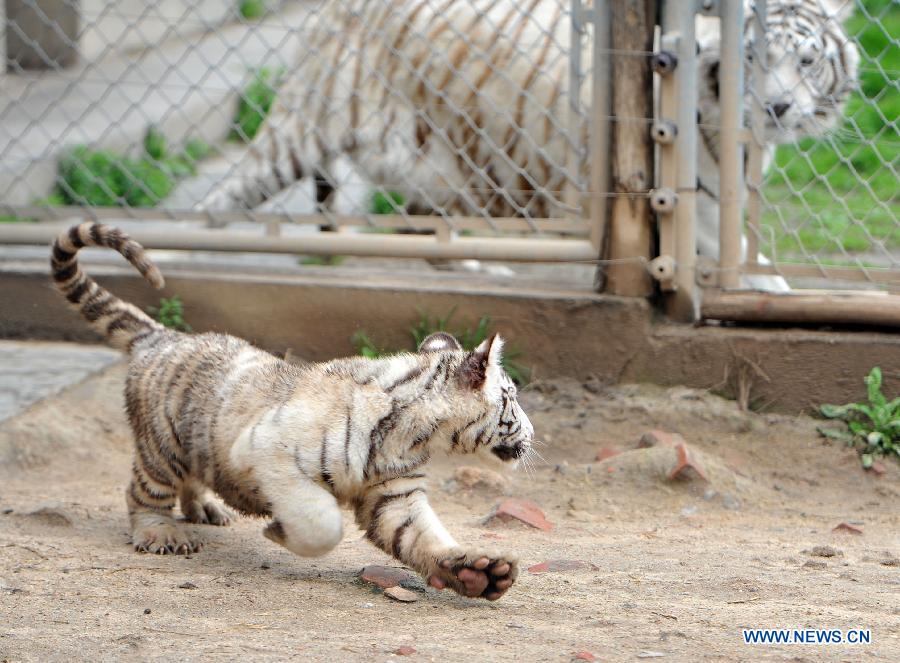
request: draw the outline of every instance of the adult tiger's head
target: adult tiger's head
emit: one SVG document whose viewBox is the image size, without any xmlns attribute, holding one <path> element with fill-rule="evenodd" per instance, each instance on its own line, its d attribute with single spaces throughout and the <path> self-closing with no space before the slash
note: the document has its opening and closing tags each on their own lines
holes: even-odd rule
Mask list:
<svg viewBox="0 0 900 663">
<path fill-rule="evenodd" d="M 761 103 L 766 112 L 766 141 L 772 143 L 790 142 L 800 137 L 821 135 L 838 124 L 845 101 L 858 84 L 859 51 L 843 30 L 841 23 L 853 10 L 854 0 L 768 0 L 767 5 L 766 53 L 764 94 L 758 98 L 751 76 L 755 54 L 751 46 L 756 27 L 752 2 L 745 2 L 746 109 Z M 718 103 L 719 47 L 717 26 L 713 29 L 698 26 L 698 41 L 700 45 L 701 99 L 701 121 L 707 123 L 716 122 L 716 113 L 702 107 L 704 101 Z"/>
<path fill-rule="evenodd" d="M 452 352 L 457 360 L 456 364 L 458 396 L 454 405 L 454 418 L 459 418 L 459 426 L 451 434 L 449 452 L 454 453 L 477 453 L 515 466 L 533 452 L 534 429 L 527 415 L 517 401 L 517 387 L 502 366 L 503 339 L 495 334 L 470 352 L 465 352 L 453 336 L 442 331 L 427 337 L 419 348 L 419 352 Z"/>
</svg>

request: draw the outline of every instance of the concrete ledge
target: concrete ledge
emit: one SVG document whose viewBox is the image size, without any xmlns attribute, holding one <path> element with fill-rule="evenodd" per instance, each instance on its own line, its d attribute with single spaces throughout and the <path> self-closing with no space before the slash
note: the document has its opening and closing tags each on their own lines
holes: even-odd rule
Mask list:
<svg viewBox="0 0 900 663">
<path fill-rule="evenodd" d="M 416 274 L 414 278 L 337 268 L 311 268 L 309 275 L 261 275 L 167 269 L 167 289 L 156 292 L 129 269 L 88 266 L 88 271 L 113 292 L 145 309 L 158 303 L 160 296 L 181 295 L 188 321 L 198 331 L 221 331 L 243 337 L 266 349 L 282 353 L 287 349 L 313 362 L 354 353 L 350 339 L 355 331 L 364 330 L 385 347 L 404 347 L 410 344 L 409 328 L 417 321 L 419 310 L 442 316 L 456 306 L 453 326 L 473 326 L 481 315 L 490 315 L 496 327 L 523 355 L 536 377 L 569 376 L 582 380 L 593 374 L 605 382 L 640 381 L 705 388 L 722 387 L 726 372 L 734 376 L 738 362 L 750 360 L 768 377 L 756 379 L 753 392 L 755 402 L 780 411 L 800 411 L 824 402 L 845 402 L 865 397 L 862 378 L 874 364 L 886 369 L 886 393 L 900 392 L 900 335 L 884 333 L 694 327 L 652 322 L 653 311 L 645 301 L 518 283 L 504 284 L 481 279 Z M 52 287 L 46 267 L 34 263 L 0 266 L 0 337 L 95 342 L 97 338 Z"/>
</svg>

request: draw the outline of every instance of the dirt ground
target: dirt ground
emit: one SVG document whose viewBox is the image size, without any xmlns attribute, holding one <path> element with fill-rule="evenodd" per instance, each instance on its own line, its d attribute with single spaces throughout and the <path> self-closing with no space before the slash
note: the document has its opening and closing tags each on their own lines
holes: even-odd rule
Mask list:
<svg viewBox="0 0 900 663">
<path fill-rule="evenodd" d="M 394 563 L 363 540 L 348 515 L 345 541 L 322 559 L 299 559 L 261 537 L 261 521 L 243 518 L 227 528 L 203 527 L 205 550 L 188 558 L 139 555 L 129 546 L 123 493 L 132 450 L 120 398 L 124 369 L 116 365 L 0 424 L 0 660 L 389 660 L 401 646 L 416 649 L 410 660 L 461 661 L 566 661 L 586 651 L 599 660 L 781 660 L 898 661 L 900 651 L 900 465 L 891 461 L 884 476 L 862 472 L 853 453 L 818 438 L 813 419 L 739 412 L 734 403 L 694 390 L 554 381 L 539 383 L 521 396 L 541 439 L 546 462 L 511 475 L 508 494 L 537 502 L 556 527 L 549 533 L 521 525 L 483 522 L 503 496 L 449 482 L 454 467 L 439 463 L 432 471 L 432 504 L 459 541 L 513 551 L 524 564 L 518 583 L 496 604 L 466 599 L 417 586 L 418 601 L 400 604 L 357 579 L 363 565 Z M 871 628 L 871 645 L 744 645 L 740 631 L 747 627 Z M 633 451 L 642 433 L 656 427 L 682 434 L 711 481 L 670 482 L 664 477 L 676 456 L 670 447 Z M 523 568 L 552 559 L 583 560 L 590 565 L 575 571 L 534 574 Z M 600 463 L 595 460 L 599 448 L 629 450 Z M 842 521 L 857 525 L 863 534 L 833 530 Z"/>
</svg>

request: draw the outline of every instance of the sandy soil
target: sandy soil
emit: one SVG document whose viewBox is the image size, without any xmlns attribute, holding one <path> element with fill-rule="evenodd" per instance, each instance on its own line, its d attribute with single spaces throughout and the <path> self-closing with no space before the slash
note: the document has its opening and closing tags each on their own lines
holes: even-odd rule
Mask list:
<svg viewBox="0 0 900 663">
<path fill-rule="evenodd" d="M 541 574 L 523 572 L 517 585 L 497 604 L 470 600 L 418 586 L 418 602 L 401 604 L 357 580 L 363 565 L 393 563 L 363 540 L 349 518 L 346 540 L 331 554 L 316 560 L 299 559 L 261 537 L 262 522 L 244 518 L 227 528 L 203 527 L 207 548 L 188 558 L 139 555 L 129 548 L 123 495 L 131 446 L 122 411 L 122 368 L 119 364 L 0 425 L 0 660 L 216 660 L 391 660 L 402 645 L 416 649 L 410 660 L 467 660 L 566 661 L 585 650 L 600 660 L 900 660 L 900 465 L 890 462 L 883 478 L 862 471 L 852 453 L 819 440 L 812 419 L 740 413 L 733 404 L 694 390 L 628 386 L 609 389 L 572 382 L 544 382 L 522 396 L 545 446 L 546 463 L 511 476 L 509 494 L 538 502 L 556 527 L 550 533 L 515 524 L 484 524 L 484 518 L 502 497 L 487 491 L 467 491 L 448 481 L 454 467 L 440 464 L 432 470 L 432 503 L 460 541 L 515 551 L 526 567 L 550 559 L 584 560 L 596 568 Z M 740 633 L 744 627 L 872 628 L 874 642 L 867 646 L 745 646 Z M 632 450 L 642 433 L 653 427 L 682 433 L 711 480 L 669 483 L 663 476 L 674 461 L 674 450 L 663 448 L 627 452 L 598 463 L 594 457 L 603 445 Z M 861 526 L 863 535 L 832 531 L 844 520 Z M 833 557 L 812 555 L 814 546 L 832 546 Z"/>
</svg>

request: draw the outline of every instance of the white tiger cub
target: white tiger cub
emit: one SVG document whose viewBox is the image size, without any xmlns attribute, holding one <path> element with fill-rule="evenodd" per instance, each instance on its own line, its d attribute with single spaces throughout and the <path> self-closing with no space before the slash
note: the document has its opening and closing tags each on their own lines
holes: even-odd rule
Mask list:
<svg viewBox="0 0 900 663">
<path fill-rule="evenodd" d="M 271 112 L 246 157 L 228 177 L 212 190 L 199 207 L 210 211 L 257 207 L 301 178 L 314 177 L 333 181 L 334 163 L 348 158 L 361 176 L 375 185 L 404 192 L 414 213 L 549 217 L 572 174 L 565 169 L 572 147 L 558 122 L 567 116 L 568 54 L 572 42 L 565 0 L 339 0 L 328 4 L 294 68 L 282 85 Z M 768 140 L 782 142 L 817 132 L 839 118 L 841 104 L 855 81 L 858 55 L 839 25 L 838 0 L 770 0 L 767 6 L 772 80 L 764 104 L 772 111 Z M 717 26 L 698 18 L 698 27 L 704 48 L 701 58 L 700 122 L 703 141 L 700 150 L 699 253 L 714 258 L 718 257 L 718 135 L 707 126 L 718 121 Z M 753 277 L 756 285 L 779 291 L 788 288 L 782 277 Z M 590 85 L 582 88 L 582 107 L 590 106 Z M 753 36 L 748 2 L 746 38 Z M 577 140 L 587 145 L 587 128 Z"/>
<path fill-rule="evenodd" d="M 762 100 L 756 99 L 749 81 L 753 54 L 750 46 L 757 28 L 752 15 L 754 2 L 747 0 L 745 4 L 746 108 L 745 127 L 750 125 L 749 112 L 755 105 L 762 103 L 766 112 L 763 172 L 771 165 L 777 144 L 791 143 L 806 136 L 820 136 L 839 124 L 847 97 L 857 87 L 859 55 L 856 45 L 848 38 L 841 25 L 853 10 L 853 0 L 768 0 L 767 9 L 765 94 Z M 699 17 L 697 21 L 697 38 L 699 46 L 700 90 L 698 105 L 699 137 L 698 154 L 697 241 L 699 255 L 718 259 L 719 175 L 718 171 L 720 114 L 718 77 L 720 28 L 718 19 Z M 742 278 L 742 285 L 769 291 L 790 291 L 787 283 L 781 276 L 747 275 Z M 757 258 L 760 264 L 771 264 L 761 253 Z"/>
<path fill-rule="evenodd" d="M 86 245 L 116 249 L 156 287 L 164 285 L 162 276 L 141 247 L 118 229 L 88 222 L 62 233 L 54 243 L 51 262 L 54 284 L 95 329 L 130 356 L 125 392 L 127 413 L 136 442 L 132 478 L 126 497 L 135 549 L 159 554 L 196 552 L 202 544 L 195 531 L 184 528 L 172 517 L 176 500 L 189 523 L 228 525 L 229 516 L 213 497 L 213 491 L 238 512 L 272 518 L 263 534 L 298 555 L 318 557 L 338 545 L 343 535 L 342 506 L 351 508 L 370 542 L 422 574 L 434 588 L 448 587 L 465 596 L 497 600 L 514 584 L 518 570 L 516 558 L 458 544 L 440 522 L 428 504 L 423 466 L 436 454 L 465 454 L 514 467 L 532 452 L 534 428 L 517 401 L 516 387 L 501 366 L 502 340 L 496 335 L 471 352 L 464 351 L 452 336 L 441 332 L 427 337 L 418 351 L 380 359 L 350 358 L 297 368 L 235 337 L 219 334 L 187 334 L 170 330 L 101 287 L 80 269 L 76 253 Z"/>
</svg>

